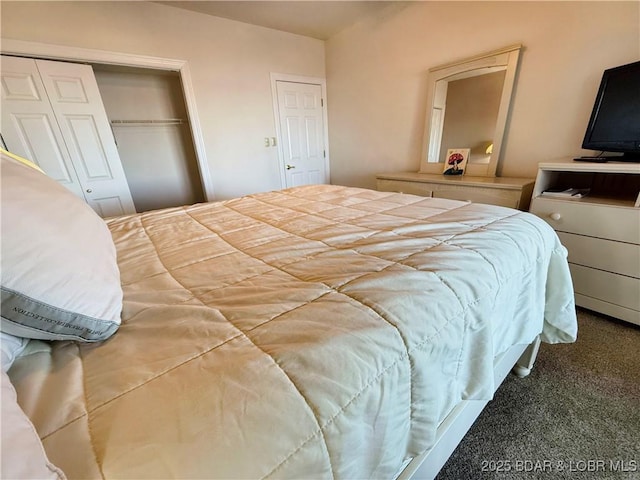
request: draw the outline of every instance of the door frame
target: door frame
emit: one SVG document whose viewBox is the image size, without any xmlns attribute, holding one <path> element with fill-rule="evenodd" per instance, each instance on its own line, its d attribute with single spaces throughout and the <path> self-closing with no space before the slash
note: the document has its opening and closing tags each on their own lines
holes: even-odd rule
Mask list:
<svg viewBox="0 0 640 480">
<path fill-rule="evenodd" d="M 286 178 L 284 152 L 282 148 L 282 133 L 280 127 L 280 120 L 277 91 L 277 81 L 318 85 L 321 87 L 321 93 L 323 101 L 322 109 L 323 115 L 323 139 L 325 152 L 324 165 L 326 183 L 331 184 L 330 169 L 329 136 L 328 131 L 327 97 L 326 90 L 326 78 L 309 76 L 275 73 L 270 73 L 272 95 L 274 119 L 276 133 L 279 168 L 281 183 L 281 188 L 286 188 Z"/>
<path fill-rule="evenodd" d="M 195 153 L 204 195 L 207 201 L 213 201 L 215 198 L 211 174 L 205 150 L 203 137 L 198 115 L 188 62 L 184 60 L 173 59 L 92 49 L 1 38 L 0 43 L 0 54 L 15 55 L 53 60 L 69 61 L 83 63 L 91 63 L 146 68 L 177 72 L 179 75 L 183 91 L 187 115 L 193 139 Z"/>
</svg>

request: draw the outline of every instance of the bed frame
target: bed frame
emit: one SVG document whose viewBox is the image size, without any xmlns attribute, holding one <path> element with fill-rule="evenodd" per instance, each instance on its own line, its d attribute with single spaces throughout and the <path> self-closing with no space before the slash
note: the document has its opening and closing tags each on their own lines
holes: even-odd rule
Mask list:
<svg viewBox="0 0 640 480">
<path fill-rule="evenodd" d="M 396 480 L 433 480 L 471 427 L 490 400 L 464 400 L 454 408 L 438 427 L 435 444 L 431 449 L 412 459 L 398 476 Z M 540 346 L 540 337 L 536 338 L 531 344 L 519 344 L 497 356 L 494 362 L 495 387 L 494 394 L 511 370 L 519 378 L 524 378 L 531 372 Z"/>
</svg>

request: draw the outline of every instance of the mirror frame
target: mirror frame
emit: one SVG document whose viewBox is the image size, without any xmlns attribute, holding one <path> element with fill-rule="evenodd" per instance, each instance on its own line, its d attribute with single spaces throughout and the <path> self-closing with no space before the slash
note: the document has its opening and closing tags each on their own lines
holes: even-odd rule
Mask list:
<svg viewBox="0 0 640 480">
<path fill-rule="evenodd" d="M 429 69 L 426 113 L 422 152 L 419 173 L 443 174 L 443 164 L 437 161 L 439 154 L 444 118 L 442 114 L 443 107 L 436 104 L 445 100 L 448 82 L 461 79 L 498 71 L 506 70 L 497 119 L 493 139 L 493 150 L 488 164 L 467 164 L 464 175 L 495 177 L 498 164 L 501 158 L 502 147 L 518 65 L 519 56 L 522 48 L 522 44 L 515 44 L 507 47 L 435 67 Z M 459 145 L 455 148 L 459 148 L 468 147 L 467 145 Z M 430 157 L 437 160 L 429 162 Z"/>
</svg>

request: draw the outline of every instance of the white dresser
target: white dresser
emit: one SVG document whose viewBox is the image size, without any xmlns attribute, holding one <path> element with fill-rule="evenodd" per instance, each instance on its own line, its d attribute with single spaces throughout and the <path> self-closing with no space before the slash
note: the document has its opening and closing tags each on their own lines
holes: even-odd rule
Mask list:
<svg viewBox="0 0 640 480">
<path fill-rule="evenodd" d="M 640 325 L 640 164 L 620 162 L 590 163 L 569 161 L 562 163 L 540 163 L 533 194 L 530 211 L 548 222 L 557 232 L 563 244 L 569 250 L 569 259 L 577 305 Z M 544 191 L 568 188 L 590 189 L 583 198 L 557 198 Z"/>
<path fill-rule="evenodd" d="M 499 177 L 447 176 L 440 174 L 433 174 L 410 172 L 403 172 L 399 173 L 385 173 L 377 174 L 377 190 L 398 192 L 423 196 L 453 199 L 504 206 L 524 210 L 528 210 L 535 179 L 529 178 Z"/>
</svg>

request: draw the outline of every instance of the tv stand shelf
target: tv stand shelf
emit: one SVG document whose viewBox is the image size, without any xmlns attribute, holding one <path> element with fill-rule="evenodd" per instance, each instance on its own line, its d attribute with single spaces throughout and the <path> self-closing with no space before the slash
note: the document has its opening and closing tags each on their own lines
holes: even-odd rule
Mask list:
<svg viewBox="0 0 640 480">
<path fill-rule="evenodd" d="M 576 304 L 635 324 L 640 325 L 640 163 L 611 162 L 595 163 L 572 162 L 540 164 L 534 188 L 530 211 L 548 222 L 555 230 L 569 253 L 569 261 L 575 293 Z M 581 198 L 561 198 L 543 195 L 547 189 L 589 188 L 589 193 Z"/>
</svg>

